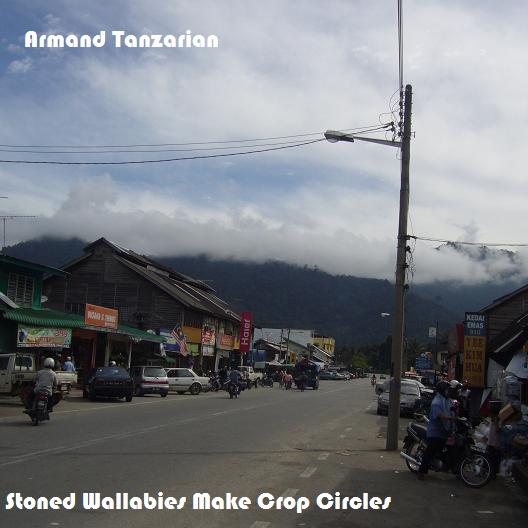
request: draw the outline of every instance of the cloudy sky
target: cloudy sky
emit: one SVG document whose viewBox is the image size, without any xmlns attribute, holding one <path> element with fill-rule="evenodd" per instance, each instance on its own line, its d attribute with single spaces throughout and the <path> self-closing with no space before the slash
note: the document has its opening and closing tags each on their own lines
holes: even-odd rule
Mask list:
<svg viewBox="0 0 528 528">
<path fill-rule="evenodd" d="M 320 139 L 324 130 L 364 128 L 391 121 L 398 88 L 397 1 L 235 1 L 45 0 L 20 0 L 4 5 L 0 28 L 1 160 L 112 161 L 159 159 L 249 150 L 229 143 L 183 146 L 174 144 L 219 142 L 318 133 L 302 139 Z M 45 165 L 0 163 L 0 174 L 1 214 L 38 215 L 37 219 L 12 220 L 7 223 L 7 244 L 48 234 L 94 239 L 103 236 L 143 253 L 163 255 L 190 255 L 198 253 L 255 260 L 276 259 L 317 266 L 330 272 L 393 279 L 395 265 L 400 173 L 398 149 L 361 142 L 332 144 L 326 142 L 256 154 L 140 165 Z M 409 231 L 416 236 L 451 240 L 522 244 L 528 241 L 524 219 L 528 182 L 525 172 L 526 70 L 528 4 L 523 1 L 450 1 L 404 0 L 404 83 L 413 85 L 413 138 L 411 148 L 411 201 Z M 121 30 L 131 34 L 217 34 L 218 49 L 182 48 L 149 49 L 115 48 L 110 37 L 103 48 L 25 49 L 24 36 L 29 29 L 41 34 L 91 34 Z M 528 277 L 527 253 L 520 247 L 516 264 L 499 256 L 483 264 L 448 250 L 436 251 L 437 243 L 417 242 L 414 253 L 415 281 L 440 279 L 478 281 L 510 273 Z M 141 147 L 134 150 L 172 150 L 168 152 L 116 152 L 97 154 L 77 146 L 173 144 L 163 147 Z M 49 150 L 35 146 L 56 146 L 55 154 L 33 152 Z M 283 142 L 278 139 L 244 143 L 248 145 Z"/>
</svg>

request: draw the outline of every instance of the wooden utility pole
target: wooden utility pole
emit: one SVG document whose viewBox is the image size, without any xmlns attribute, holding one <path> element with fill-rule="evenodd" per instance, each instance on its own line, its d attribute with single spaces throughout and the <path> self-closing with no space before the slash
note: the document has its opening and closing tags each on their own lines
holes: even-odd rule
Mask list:
<svg viewBox="0 0 528 528">
<path fill-rule="evenodd" d="M 406 287 L 405 280 L 407 265 L 406 259 L 408 238 L 407 231 L 409 200 L 409 177 L 410 155 L 411 121 L 412 95 L 412 85 L 406 85 L 404 99 L 404 115 L 401 152 L 402 157 L 401 164 L 401 178 L 398 241 L 397 258 L 395 278 L 395 309 L 394 314 L 391 359 L 391 374 L 388 419 L 386 449 L 395 451 L 398 447 L 402 356 L 404 333 L 404 300 Z"/>
</svg>

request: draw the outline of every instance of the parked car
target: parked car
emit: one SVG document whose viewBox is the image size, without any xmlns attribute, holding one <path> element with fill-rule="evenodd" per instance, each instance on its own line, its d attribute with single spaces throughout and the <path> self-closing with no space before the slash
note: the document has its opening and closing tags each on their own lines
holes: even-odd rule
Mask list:
<svg viewBox="0 0 528 528">
<path fill-rule="evenodd" d="M 166 371 L 168 382 L 170 390 L 174 390 L 179 394 L 183 394 L 186 392 L 190 392 L 190 394 L 195 395 L 199 394 L 202 390 L 209 390 L 209 377 L 198 376 L 192 369 L 186 368 L 167 368 Z"/>
<path fill-rule="evenodd" d="M 420 391 L 416 383 L 407 381 L 402 381 L 401 385 L 400 402 L 400 414 L 409 414 L 411 415 L 415 412 L 420 409 L 421 403 L 421 396 Z M 377 409 L 377 414 L 388 414 L 390 393 L 389 388 L 380 394 L 378 398 Z"/>
<path fill-rule="evenodd" d="M 335 371 L 322 371 L 318 377 L 322 380 L 345 380 L 347 379 L 344 375 L 339 373 Z"/>
<path fill-rule="evenodd" d="M 140 396 L 151 393 L 156 394 L 160 394 L 161 397 L 166 397 L 169 391 L 169 385 L 166 372 L 161 366 L 133 366 L 130 370 L 134 385 L 134 393 L 136 396 Z"/>
<path fill-rule="evenodd" d="M 99 397 L 112 398 L 125 398 L 128 403 L 132 400 L 134 387 L 132 378 L 126 369 L 119 367 L 99 367 L 94 369 L 83 387 L 83 397 L 88 398 L 93 401 Z"/>
</svg>

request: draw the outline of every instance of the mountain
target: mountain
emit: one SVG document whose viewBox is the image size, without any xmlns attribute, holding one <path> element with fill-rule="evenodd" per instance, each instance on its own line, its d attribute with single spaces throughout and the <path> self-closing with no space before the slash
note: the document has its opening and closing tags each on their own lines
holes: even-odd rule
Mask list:
<svg viewBox="0 0 528 528">
<path fill-rule="evenodd" d="M 334 337 L 340 346 L 382 342 L 392 331 L 391 317 L 382 318 L 381 313 L 393 313 L 394 287 L 389 281 L 348 276 L 334 276 L 316 269 L 272 261 L 260 264 L 228 260 L 212 260 L 204 256 L 190 257 L 152 257 L 158 261 L 192 277 L 208 282 L 220 296 L 239 310 L 251 310 L 254 314 L 255 324 L 264 327 L 309 328 Z M 406 298 L 406 336 L 427 343 L 428 327 L 438 324 L 441 333 L 451 329 L 455 323 L 462 320 L 464 311 L 474 311 L 488 304 L 495 298 L 512 290 L 511 284 L 464 287 L 446 283 L 412 286 Z M 67 239 L 47 238 L 23 242 L 4 249 L 5 253 L 23 259 L 57 267 L 81 255 L 82 249 L 87 243 L 79 239 Z"/>
</svg>

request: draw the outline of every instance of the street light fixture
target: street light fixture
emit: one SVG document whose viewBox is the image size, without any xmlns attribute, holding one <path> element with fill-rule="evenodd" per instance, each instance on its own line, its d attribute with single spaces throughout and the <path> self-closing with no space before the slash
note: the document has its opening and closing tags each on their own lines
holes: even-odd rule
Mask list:
<svg viewBox="0 0 528 528">
<path fill-rule="evenodd" d="M 399 141 L 395 141 L 383 140 L 375 138 L 369 138 L 332 130 L 327 130 L 324 135 L 329 142 L 334 143 L 341 141 L 350 142 L 354 142 L 355 140 L 375 143 L 400 148 L 402 143 Z"/>
<path fill-rule="evenodd" d="M 404 97 L 404 116 L 401 142 L 367 138 L 330 130 L 325 133 L 325 138 L 332 143 L 340 141 L 353 142 L 357 140 L 364 141 L 401 148 L 401 179 L 399 213 L 398 242 L 395 282 L 395 310 L 393 320 L 393 333 L 391 353 L 391 372 L 386 450 L 396 450 L 398 446 L 401 384 L 401 374 L 404 326 L 404 296 L 407 285 L 405 284 L 407 243 L 408 238 L 407 229 L 409 198 L 409 176 L 410 154 L 411 123 L 412 89 L 411 85 L 406 85 Z"/>
</svg>

